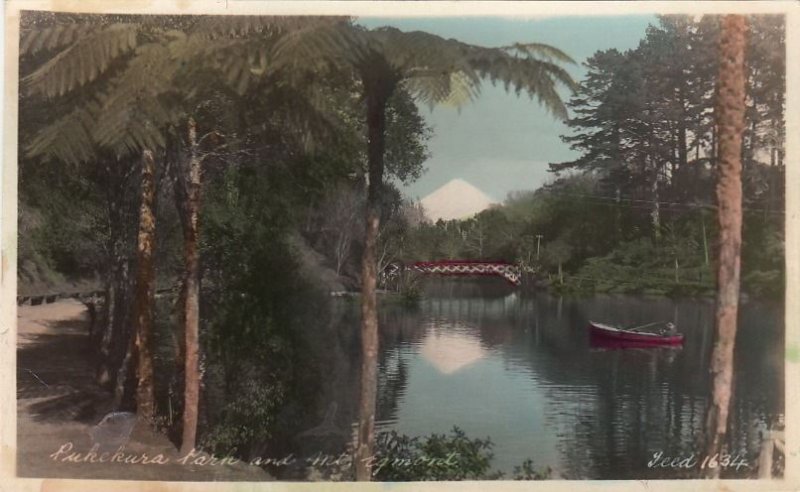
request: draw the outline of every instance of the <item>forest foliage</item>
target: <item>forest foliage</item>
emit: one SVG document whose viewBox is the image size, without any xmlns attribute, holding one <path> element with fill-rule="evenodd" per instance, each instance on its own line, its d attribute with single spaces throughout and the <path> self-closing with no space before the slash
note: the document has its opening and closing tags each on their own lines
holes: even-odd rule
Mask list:
<svg viewBox="0 0 800 492">
<path fill-rule="evenodd" d="M 319 376 L 325 371 L 313 353 L 330 349 L 311 340 L 325 317 L 331 290 L 354 290 L 359 283 L 367 177 L 367 127 L 360 79 L 315 55 L 307 59 L 324 76 L 291 71 L 298 53 L 286 33 L 319 28 L 318 47 L 329 49 L 344 33 L 358 41 L 367 35 L 349 19 L 90 16 L 26 12 L 22 19 L 19 142 L 19 292 L 68 291 L 86 283 L 107 290 L 109 308 L 98 324 L 118 335 L 104 359 L 116 372 L 123 363 L 135 271 L 139 151 L 150 147 L 157 155 L 156 266 L 158 287 L 173 290 L 182 274 L 182 219 L 172 166 L 188 153 L 185 125 L 189 117 L 196 121 L 203 180 L 200 220 L 203 398 L 199 443 L 209 449 L 255 456 L 266 443 L 287 439 L 317 417 L 313 412 Z M 402 185 L 423 176 L 430 131 L 417 105 L 442 101 L 457 105 L 476 97 L 481 77 L 505 82 L 526 71 L 514 60 L 534 53 L 553 61 L 550 74 L 563 75 L 554 62 L 566 62 L 565 54 L 542 45 L 518 45 L 476 52 L 453 40 L 443 41 L 442 51 L 422 49 L 435 39 L 385 28 L 374 34 L 384 47 L 399 40 L 439 63 L 466 53 L 471 64 L 463 74 L 401 84 L 387 101 L 385 167 L 377 247 L 378 272 L 390 263 L 453 258 L 503 259 L 534 269 L 536 277 L 556 290 L 702 294 L 713 289 L 716 233 L 713 191 L 716 139 L 713 117 L 717 17 L 668 16 L 650 28 L 637 49 L 599 51 L 585 62 L 587 74 L 562 112 L 555 93 L 519 80 L 508 87 L 537 97 L 555 113 L 568 115 L 565 141 L 579 157 L 550 165 L 555 179 L 539 189 L 510 194 L 504 203 L 465 220 L 430 223 L 421 208 L 402 196 Z M 783 293 L 785 31 L 780 17 L 753 16 L 749 41 L 748 112 L 744 146 L 745 226 L 742 256 L 744 291 L 777 298 Z M 156 380 L 157 412 L 169 433 L 180 430 L 173 417 L 181 412 L 180 346 L 176 308 L 168 303 L 158 309 L 156 367 L 165 376 Z M 488 442 L 455 435 L 403 441 L 402 454 L 469 448 L 474 459 L 457 474 L 432 478 L 475 478 L 489 472 Z M 408 480 L 407 470 L 385 468 L 383 477 Z M 539 477 L 529 464 L 521 467 L 521 476 Z"/>
<path fill-rule="evenodd" d="M 106 301 L 97 331 L 98 382 L 122 392 L 121 409 L 133 409 L 133 380 L 124 374 L 135 283 L 139 185 L 138 155 L 149 148 L 156 156 L 156 273 L 158 288 L 175 291 L 183 274 L 185 209 L 177 168 L 191 155 L 202 162 L 203 205 L 200 211 L 201 377 L 204 381 L 198 444 L 207 449 L 247 455 L 278 439 L 289 437 L 313 417 L 319 368 L 308 341 L 322 328 L 329 290 L 339 288 L 339 278 L 324 275 L 331 267 L 324 255 L 313 251 L 326 247 L 330 229 L 309 226 L 322 218 L 333 189 L 358 197 L 364 194 L 366 131 L 358 80 L 332 67 L 299 79 L 287 71 L 269 70 L 289 48 L 279 43 L 286 33 L 330 27 L 346 32 L 355 28 L 349 19 L 335 18 L 74 15 L 26 12 L 21 22 L 20 93 L 20 291 L 42 292 L 104 289 Z M 180 435 L 183 406 L 183 352 L 180 300 L 157 300 L 155 349 L 157 420 L 171 436 Z M 408 91 L 401 87 L 387 103 L 387 178 L 400 182 L 420 177 L 429 131 Z M 402 199 L 394 184 L 387 183 L 385 210 L 396 210 Z M 196 142 L 186 135 L 187 122 L 197 126 Z M 357 254 L 361 239 L 355 234 L 350 251 Z M 343 275 L 355 275 L 350 257 Z"/>
<path fill-rule="evenodd" d="M 537 190 L 511 193 L 503 203 L 464 220 L 424 224 L 411 234 L 405 254 L 408 259 L 471 258 L 501 259 L 532 267 L 555 289 L 563 291 L 597 291 L 685 295 L 706 294 L 713 292 L 717 233 L 714 186 L 717 145 L 713 115 L 716 68 L 715 49 L 719 26 L 716 18 L 707 16 L 697 20 L 682 16 L 662 16 L 658 25 L 651 25 L 637 48 L 623 52 L 613 49 L 595 52 L 584 64 L 588 73 L 569 102 L 568 132 L 561 137 L 579 156 L 574 160 L 549 164 L 554 178 Z M 752 16 L 748 43 L 747 110 L 743 149 L 744 224 L 742 260 L 744 292 L 759 296 L 781 298 L 784 288 L 784 262 L 785 92 L 784 25 L 781 16 Z"/>
</svg>

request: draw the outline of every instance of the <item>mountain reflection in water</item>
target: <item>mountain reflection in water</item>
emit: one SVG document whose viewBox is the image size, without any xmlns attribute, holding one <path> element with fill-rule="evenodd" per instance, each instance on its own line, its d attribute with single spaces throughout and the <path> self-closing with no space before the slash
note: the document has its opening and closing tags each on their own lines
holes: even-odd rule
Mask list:
<svg viewBox="0 0 800 492">
<path fill-rule="evenodd" d="M 442 374 L 447 375 L 452 374 L 486 357 L 487 353 L 481 345 L 478 337 L 471 335 L 467 332 L 458 332 L 459 325 L 439 325 L 429 330 L 426 336 L 420 344 L 419 352 L 423 359 L 429 362 Z"/>
<path fill-rule="evenodd" d="M 518 293 L 497 282 L 433 279 L 427 282 L 425 298 L 417 309 L 381 305 L 377 431 L 392 429 L 411 436 L 447 433 L 456 425 L 472 437 L 490 437 L 494 445 L 493 467 L 509 474 L 529 456 L 537 468 L 551 466 L 559 477 L 590 479 L 678 478 L 678 471 L 649 469 L 646 464 L 658 450 L 667 455 L 690 455 L 701 437 L 709 387 L 708 365 L 712 346 L 713 302 L 706 300 L 677 300 L 623 296 L 600 296 L 570 299 Z M 735 388 L 731 408 L 732 452 L 741 453 L 754 465 L 759 444 L 759 432 L 783 416 L 783 306 L 750 302 L 742 305 L 735 359 Z M 587 325 L 588 319 L 620 323 L 643 323 L 673 319 L 687 338 L 682 348 L 615 349 L 591 347 Z M 350 377 L 344 394 L 357 395 L 357 378 Z M 355 424 L 355 400 L 344 418 Z M 357 317 L 342 317 L 350 330 L 357 326 Z M 349 353 L 357 360 L 357 345 L 351 344 Z"/>
</svg>

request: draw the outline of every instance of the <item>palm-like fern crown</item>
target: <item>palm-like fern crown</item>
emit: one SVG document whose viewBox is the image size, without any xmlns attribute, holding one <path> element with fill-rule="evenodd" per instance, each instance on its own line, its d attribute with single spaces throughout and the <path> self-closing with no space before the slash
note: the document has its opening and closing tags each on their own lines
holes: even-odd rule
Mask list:
<svg viewBox="0 0 800 492">
<path fill-rule="evenodd" d="M 326 64 L 337 66 L 349 65 L 361 74 L 375 69 L 376 59 L 384 62 L 398 82 L 402 83 L 422 102 L 431 105 L 442 103 L 459 106 L 478 97 L 482 80 L 503 84 L 506 90 L 512 90 L 518 95 L 524 92 L 538 100 L 544 107 L 560 118 L 566 118 L 566 108 L 557 90 L 559 84 L 573 91 L 578 86 L 560 63 L 575 63 L 570 57 L 556 48 L 540 43 L 517 44 L 495 48 L 487 48 L 468 44 L 423 32 L 405 32 L 390 27 L 368 30 L 345 23 L 334 23 L 301 35 L 284 36 L 275 46 L 273 61 L 276 66 L 297 69 L 316 69 Z"/>
<path fill-rule="evenodd" d="M 349 69 L 361 76 L 373 70 L 388 70 L 395 82 L 403 84 L 421 103 L 461 105 L 479 96 L 481 80 L 504 83 L 505 89 L 528 94 L 558 117 L 566 117 L 566 110 L 557 90 L 558 83 L 572 90 L 576 85 L 558 62 L 573 62 L 564 52 L 542 44 L 519 44 L 497 48 L 483 48 L 421 32 L 403 32 L 393 28 L 366 30 L 341 17 L 149 16 L 73 16 L 22 23 L 20 49 L 22 58 L 45 60 L 20 80 L 23 96 L 52 98 L 83 91 L 82 102 L 41 131 L 27 146 L 28 154 L 56 158 L 70 163 L 94 159 L 99 148 L 109 149 L 118 155 L 164 145 L 165 128 L 183 118 L 192 97 L 209 90 L 209 85 L 222 84 L 240 95 L 250 90 L 285 90 L 286 85 L 306 89 L 307 121 L 325 121 L 330 114 L 322 83 L 307 81 L 307 75 L 327 70 Z"/>
<path fill-rule="evenodd" d="M 342 18 L 328 17 L 199 16 L 91 16 L 47 17 L 31 13 L 21 27 L 20 53 L 24 60 L 46 59 L 21 79 L 22 98 L 43 97 L 50 100 L 66 95 L 81 94 L 72 110 L 41 130 L 26 146 L 27 154 L 74 163 L 95 159 L 99 149 L 108 149 L 118 155 L 163 147 L 166 127 L 180 121 L 191 108 L 189 101 L 201 94 L 225 85 L 234 92 L 242 94 L 270 75 L 267 70 L 269 46 L 280 37 L 319 25 L 341 22 Z M 325 122 L 318 112 L 307 119 Z M 318 108 L 312 106 L 305 108 L 312 112 Z"/>
</svg>

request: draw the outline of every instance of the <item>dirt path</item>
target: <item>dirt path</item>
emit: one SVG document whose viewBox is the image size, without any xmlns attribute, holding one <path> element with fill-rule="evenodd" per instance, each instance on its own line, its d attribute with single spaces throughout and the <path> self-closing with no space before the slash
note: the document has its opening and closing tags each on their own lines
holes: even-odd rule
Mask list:
<svg viewBox="0 0 800 492">
<path fill-rule="evenodd" d="M 136 426 L 131 429 L 132 416 L 123 414 L 98 425 L 111 410 L 111 395 L 95 384 L 88 341 L 87 314 L 84 305 L 74 300 L 64 300 L 51 304 L 36 306 L 20 306 L 18 311 L 17 371 L 17 475 L 23 477 L 60 478 L 95 478 L 136 480 L 231 481 L 263 481 L 272 479 L 263 469 L 241 463 L 193 464 L 192 459 L 179 464 L 181 457 L 175 447 L 164 435 Z M 142 460 L 145 454 L 151 463 L 123 463 L 123 458 Z M 58 453 L 59 449 L 64 450 L 70 445 L 75 461 L 64 461 L 69 452 Z M 162 454 L 166 463 L 160 465 L 154 457 Z M 88 454 L 96 443 L 96 454 Z M 105 462 L 100 461 L 106 451 Z M 122 452 L 115 455 L 123 444 Z"/>
</svg>

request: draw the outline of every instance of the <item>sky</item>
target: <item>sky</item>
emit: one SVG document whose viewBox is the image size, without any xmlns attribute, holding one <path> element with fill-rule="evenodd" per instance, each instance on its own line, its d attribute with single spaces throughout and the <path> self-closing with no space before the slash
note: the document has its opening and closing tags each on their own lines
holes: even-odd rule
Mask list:
<svg viewBox="0 0 800 492">
<path fill-rule="evenodd" d="M 419 180 L 403 189 L 410 198 L 420 199 L 455 178 L 461 178 L 476 186 L 499 203 L 512 191 L 536 189 L 553 176 L 547 171 L 548 163 L 570 160 L 578 155 L 558 138 L 567 131 L 566 126 L 552 117 L 536 102 L 523 95 L 507 94 L 501 86 L 494 87 L 488 81 L 482 86 L 480 99 L 459 109 L 437 106 L 432 111 L 426 106 L 420 106 L 421 113 L 434 131 L 428 146 L 431 156 L 424 165 L 427 170 Z M 393 26 L 405 31 L 420 30 L 473 44 L 490 47 L 501 46 L 517 42 L 542 42 L 558 48 L 570 55 L 578 64 L 566 67 L 575 80 L 579 81 L 586 73 L 581 64 L 597 50 L 616 48 L 622 51 L 637 47 L 649 24 L 658 24 L 655 16 L 648 16 L 510 18 L 506 17 L 400 18 L 361 18 L 357 21 L 366 27 Z"/>
</svg>

